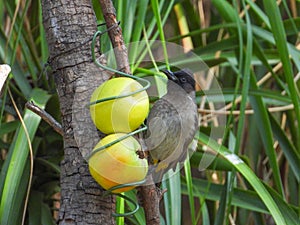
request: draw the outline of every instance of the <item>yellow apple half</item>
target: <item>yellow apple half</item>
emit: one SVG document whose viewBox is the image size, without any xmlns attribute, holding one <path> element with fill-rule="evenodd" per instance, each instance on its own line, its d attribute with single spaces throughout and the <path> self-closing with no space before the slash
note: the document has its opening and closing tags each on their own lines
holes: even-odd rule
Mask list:
<svg viewBox="0 0 300 225">
<path fill-rule="evenodd" d="M 137 140 L 133 137 L 129 137 L 103 150 L 96 153 L 90 158 L 88 163 L 90 172 L 92 176 L 103 188 L 107 190 L 118 185 L 131 183 L 141 181 L 146 177 L 148 169 L 148 164 L 147 159 L 142 159 L 138 157 L 137 151 L 141 149 L 141 147 Z M 95 146 L 94 150 L 114 141 L 127 134 L 121 133 L 117 133 L 109 135 L 104 138 Z M 136 186 L 131 186 L 114 190 L 113 193 L 118 193 L 130 190 Z"/>
<path fill-rule="evenodd" d="M 92 104 L 90 107 L 91 118 L 98 129 L 102 132 L 106 134 L 117 133 L 127 133 L 132 131 L 138 128 L 143 122 L 147 116 L 149 111 L 149 99 L 146 91 L 143 91 L 126 97 L 110 100 L 95 104 Z M 91 103 L 101 99 L 128 94 L 143 88 L 142 85 L 133 79 L 129 78 L 121 77 L 119 78 L 114 78 L 105 82 L 98 87 L 93 93 L 90 101 Z"/>
</svg>

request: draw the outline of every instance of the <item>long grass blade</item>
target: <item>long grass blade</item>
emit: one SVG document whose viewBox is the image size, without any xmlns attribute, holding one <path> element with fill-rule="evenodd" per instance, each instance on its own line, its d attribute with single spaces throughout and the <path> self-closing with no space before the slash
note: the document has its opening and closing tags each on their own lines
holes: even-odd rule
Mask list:
<svg viewBox="0 0 300 225">
<path fill-rule="evenodd" d="M 6 160 L 2 168 L 7 171 L 6 175 L 1 173 L 0 179 L 5 181 L 4 182 L 3 188 L 0 193 L 2 193 L 1 197 L 0 208 L 0 219 L 1 224 L 12 224 L 11 222 L 16 215 L 14 214 L 18 212 L 14 207 L 22 205 L 23 198 L 17 194 L 21 190 L 25 190 L 28 188 L 26 186 L 27 182 L 21 182 L 22 178 L 23 172 L 27 163 L 28 163 L 27 159 L 29 152 L 25 131 L 21 126 L 15 136 L 14 142 L 15 144 L 10 147 L 9 153 L 12 156 L 7 158 L 10 160 Z M 25 110 L 23 118 L 25 124 L 30 138 L 32 140 L 39 124 L 41 120 L 41 118 L 29 110 Z M 33 89 L 32 96 L 31 100 L 35 102 L 39 107 L 44 108 L 46 103 L 49 98 L 48 94 L 44 91 L 40 89 Z"/>
<path fill-rule="evenodd" d="M 272 215 L 274 219 L 277 224 L 288 225 L 287 221 L 286 221 L 284 216 L 279 209 L 277 205 L 271 195 L 266 189 L 259 179 L 254 173 L 237 155 L 230 153 L 230 151 L 225 147 L 219 144 L 201 132 L 199 135 L 199 141 L 206 145 L 210 148 L 217 152 L 227 159 L 236 169 L 237 171 L 241 173 L 244 177 L 251 185 L 258 194 L 263 202 L 264 202 L 269 211 Z"/>
<path fill-rule="evenodd" d="M 291 62 L 289 57 L 290 53 L 287 45 L 286 36 L 279 8 L 276 3 L 276 1 L 270 0 L 263 0 L 264 6 L 267 9 L 266 12 L 270 20 L 271 27 L 274 37 L 278 51 L 283 67 L 285 77 L 289 90 L 289 94 L 292 100 L 295 107 L 295 112 L 297 120 L 298 128 L 298 135 L 300 135 L 300 96 L 299 91 L 294 81 L 294 77 Z M 296 147 L 300 150 L 300 145 Z"/>
<path fill-rule="evenodd" d="M 281 195 L 283 198 L 284 196 L 283 186 L 281 178 L 275 150 L 273 146 L 273 139 L 270 121 L 266 107 L 262 100 L 262 98 L 258 96 L 255 97 L 253 96 L 250 97 L 250 102 L 254 110 L 254 116 L 256 120 L 258 129 L 264 145 L 265 150 L 269 160 L 269 163 L 272 169 L 275 184 L 277 189 Z M 251 84 L 250 84 L 252 89 L 258 89 L 257 85 L 256 84 L 256 80 L 254 75 L 252 72 L 251 77 Z"/>
<path fill-rule="evenodd" d="M 270 19 L 271 27 L 274 34 L 274 38 L 278 49 L 278 52 L 282 62 L 285 76 L 289 89 L 291 98 L 295 106 L 295 112 L 298 123 L 298 139 L 300 139 L 300 96 L 299 91 L 294 81 L 293 76 L 294 78 L 292 67 L 289 56 L 289 52 L 286 40 L 286 36 L 281 17 L 280 12 L 277 5 L 275 1 L 269 0 L 264 0 L 264 5 L 268 10 L 266 11 L 268 16 Z M 300 146 L 296 147 L 300 148 Z"/>
<path fill-rule="evenodd" d="M 165 38 L 163 27 L 163 21 L 162 21 L 160 13 L 159 8 L 158 0 L 151 0 L 151 4 L 155 18 L 156 18 L 156 23 L 158 28 L 160 39 L 162 43 L 163 50 L 165 63 L 168 70 L 170 69 L 168 57 L 168 52 L 166 47 Z"/>
<path fill-rule="evenodd" d="M 190 213 L 192 224 L 192 225 L 196 225 L 196 218 L 194 198 L 193 189 L 192 177 L 191 170 L 190 161 L 188 160 L 186 160 L 184 164 L 185 177 L 187 186 L 189 202 L 190 209 Z"/>
<path fill-rule="evenodd" d="M 163 189 L 167 189 L 167 191 L 164 195 L 164 201 L 166 216 L 167 225 L 180 225 L 181 223 L 181 191 L 180 178 L 180 174 L 177 170 L 177 172 L 170 176 L 170 178 L 163 181 L 162 183 L 162 187 Z"/>
<path fill-rule="evenodd" d="M 124 198 L 122 198 L 118 196 L 116 198 L 116 212 L 120 214 L 124 213 L 125 211 L 125 202 Z M 116 217 L 116 224 L 119 225 L 124 225 L 124 217 Z"/>
<path fill-rule="evenodd" d="M 239 53 L 244 56 L 244 60 L 243 65 L 241 69 L 241 73 L 243 77 L 242 96 L 241 94 L 242 98 L 240 105 L 240 109 L 241 113 L 239 119 L 237 132 L 236 143 L 234 153 L 236 154 L 238 153 L 240 149 L 243 132 L 245 121 L 245 114 L 242 112 L 245 112 L 247 102 L 247 98 L 249 90 L 250 82 L 250 70 L 252 51 L 253 47 L 252 46 L 252 32 L 250 20 L 250 19 L 248 14 L 246 10 L 246 31 L 247 29 L 246 36 L 246 54 L 242 54 L 242 52 Z M 240 26 L 239 20 L 238 18 L 237 20 L 237 26 L 239 26 L 239 30 L 242 30 Z M 239 46 L 240 49 L 243 49 L 243 46 Z M 243 36 L 238 38 L 243 39 Z M 243 58 L 240 59 L 243 60 Z M 243 43 L 242 41 L 241 44 Z"/>
<path fill-rule="evenodd" d="M 284 154 L 298 182 L 300 182 L 300 155 L 293 144 L 290 141 L 286 135 L 286 133 L 282 130 L 280 126 L 273 116 L 270 113 L 269 116 L 273 133 L 275 138 L 278 140 Z"/>
</svg>

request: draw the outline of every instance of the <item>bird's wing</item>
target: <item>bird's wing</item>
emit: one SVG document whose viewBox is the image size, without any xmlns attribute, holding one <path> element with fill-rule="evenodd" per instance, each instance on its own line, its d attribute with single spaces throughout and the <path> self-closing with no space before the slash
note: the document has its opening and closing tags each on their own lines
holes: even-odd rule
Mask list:
<svg viewBox="0 0 300 225">
<path fill-rule="evenodd" d="M 157 116 L 158 117 L 149 118 L 148 121 L 147 125 L 148 127 L 147 137 L 145 140 L 146 144 L 148 149 L 154 149 L 158 147 L 164 140 L 166 137 L 167 130 L 168 128 L 165 122 L 162 118 Z"/>
<path fill-rule="evenodd" d="M 181 124 L 180 117 L 175 107 L 173 106 L 167 101 L 162 98 L 155 103 L 151 110 L 147 119 L 147 124 L 148 128 L 147 133 L 145 140 L 146 145 L 152 158 L 162 160 L 168 157 L 174 150 L 178 144 L 179 140 L 178 138 L 181 130 Z"/>
</svg>

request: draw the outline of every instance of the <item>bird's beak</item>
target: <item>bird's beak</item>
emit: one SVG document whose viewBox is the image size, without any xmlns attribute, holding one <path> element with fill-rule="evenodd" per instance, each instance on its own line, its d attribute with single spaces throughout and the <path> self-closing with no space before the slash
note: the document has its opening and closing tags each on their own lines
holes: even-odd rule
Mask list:
<svg viewBox="0 0 300 225">
<path fill-rule="evenodd" d="M 164 70 L 163 72 L 167 75 L 168 79 L 174 81 L 174 82 L 178 81 L 178 79 L 174 74 L 173 72 L 168 70 Z"/>
</svg>

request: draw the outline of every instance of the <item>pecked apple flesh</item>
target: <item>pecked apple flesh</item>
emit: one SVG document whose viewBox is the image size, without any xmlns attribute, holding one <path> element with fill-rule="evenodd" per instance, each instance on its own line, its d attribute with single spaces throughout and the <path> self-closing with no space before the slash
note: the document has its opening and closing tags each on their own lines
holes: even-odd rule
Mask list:
<svg viewBox="0 0 300 225">
<path fill-rule="evenodd" d="M 129 137 L 107 148 L 96 153 L 90 158 L 88 163 L 90 172 L 92 176 L 103 188 L 107 190 L 118 185 L 141 181 L 146 177 L 148 169 L 148 164 L 147 159 L 141 159 L 137 153 L 141 148 L 139 142 L 133 137 Z M 127 134 L 121 133 L 118 133 L 109 135 L 104 138 L 95 146 L 94 150 L 114 141 L 122 137 Z M 130 186 L 128 187 L 120 188 L 111 192 L 115 193 L 119 193 L 133 189 L 136 186 Z"/>
</svg>

